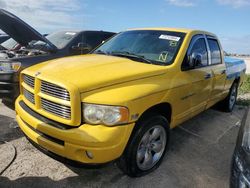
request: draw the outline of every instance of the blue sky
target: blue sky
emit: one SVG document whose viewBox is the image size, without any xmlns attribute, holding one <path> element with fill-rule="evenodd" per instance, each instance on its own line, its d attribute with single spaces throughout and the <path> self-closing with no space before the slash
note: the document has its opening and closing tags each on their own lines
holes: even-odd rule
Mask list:
<svg viewBox="0 0 250 188">
<path fill-rule="evenodd" d="M 169 27 L 192 28 L 201 29 L 213 32 L 219 36 L 225 50 L 229 52 L 246 53 L 250 54 L 250 0 L 153 0 L 128 0 L 124 1 L 110 0 L 103 1 L 99 0 L 42 0 L 38 1 L 24 0 L 0 0 L 0 7 L 7 9 L 20 17 L 41 32 L 45 33 L 63 29 L 93 29 L 113 31 L 119 32 L 128 28 L 141 27 Z"/>
</svg>

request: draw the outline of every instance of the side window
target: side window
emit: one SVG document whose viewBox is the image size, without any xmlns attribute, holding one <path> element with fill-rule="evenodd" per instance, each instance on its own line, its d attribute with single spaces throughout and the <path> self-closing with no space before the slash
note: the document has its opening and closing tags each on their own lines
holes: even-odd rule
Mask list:
<svg viewBox="0 0 250 188">
<path fill-rule="evenodd" d="M 200 67 L 207 66 L 208 64 L 208 53 L 205 40 L 204 38 L 199 38 L 199 40 L 198 38 L 192 47 L 191 52 L 190 50 L 190 54 L 200 54 L 201 56 L 201 63 L 200 65 L 196 65 L 196 67 Z"/>
<path fill-rule="evenodd" d="M 78 36 L 77 37 L 73 42 L 71 46 L 76 46 L 80 43 L 84 43 L 85 42 L 84 39 L 85 41 L 83 34 L 81 34 Z"/>
<path fill-rule="evenodd" d="M 217 64 L 221 64 L 222 63 L 221 59 L 222 60 L 220 48 L 217 40 L 216 39 L 212 39 L 208 38 L 208 42 L 211 53 L 211 64 L 213 65 Z"/>
<path fill-rule="evenodd" d="M 91 46 L 91 49 L 93 49 L 99 45 L 102 41 L 100 35 L 99 37 L 99 33 L 94 33 L 95 32 L 91 33 L 87 33 L 85 34 L 86 42 L 87 44 Z"/>
</svg>

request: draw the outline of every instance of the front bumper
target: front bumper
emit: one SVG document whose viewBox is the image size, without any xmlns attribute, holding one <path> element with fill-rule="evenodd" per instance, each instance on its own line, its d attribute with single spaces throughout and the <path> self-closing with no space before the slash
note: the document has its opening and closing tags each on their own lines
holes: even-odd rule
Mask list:
<svg viewBox="0 0 250 188">
<path fill-rule="evenodd" d="M 67 128 L 65 129 L 58 127 L 52 125 L 37 118 L 26 110 L 20 105 L 22 101 L 21 96 L 17 100 L 15 105 L 17 114 L 16 118 L 19 125 L 21 129 L 27 137 L 42 148 L 58 155 L 65 158 L 75 161 L 88 164 L 99 164 L 108 162 L 119 158 L 122 154 L 126 146 L 134 126 L 134 124 L 123 125 L 121 126 L 110 127 L 99 125 L 95 126 L 86 124 L 84 124 L 78 127 Z M 93 157 L 92 159 L 87 155 L 87 151 L 92 153 Z"/>
<path fill-rule="evenodd" d="M 13 101 L 18 97 L 19 93 L 19 84 L 18 80 L 17 75 L 16 73 L 0 73 L 0 98 L 1 98 Z"/>
</svg>

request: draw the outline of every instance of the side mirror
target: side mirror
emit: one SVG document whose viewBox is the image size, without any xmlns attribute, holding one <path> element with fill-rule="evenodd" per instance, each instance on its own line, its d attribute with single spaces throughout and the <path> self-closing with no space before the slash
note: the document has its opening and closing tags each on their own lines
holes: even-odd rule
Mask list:
<svg viewBox="0 0 250 188">
<path fill-rule="evenodd" d="M 78 43 L 78 45 L 76 46 L 72 46 L 72 50 L 76 52 L 82 52 L 86 53 L 90 51 L 91 51 L 91 46 L 85 43 Z"/>
<path fill-rule="evenodd" d="M 202 55 L 199 53 L 194 52 L 189 56 L 188 60 L 190 68 L 194 68 L 194 67 L 202 65 Z"/>
</svg>

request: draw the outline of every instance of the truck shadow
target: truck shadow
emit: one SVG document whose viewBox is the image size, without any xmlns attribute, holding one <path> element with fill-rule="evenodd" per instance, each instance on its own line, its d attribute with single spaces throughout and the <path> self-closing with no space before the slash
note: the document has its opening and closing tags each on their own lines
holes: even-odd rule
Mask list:
<svg viewBox="0 0 250 188">
<path fill-rule="evenodd" d="M 2 100 L 2 103 L 8 108 L 12 110 L 15 110 L 15 103 L 14 105 L 13 101 Z"/>
<path fill-rule="evenodd" d="M 101 182 L 97 177 L 93 178 L 92 175 L 91 176 L 87 176 L 83 177 L 79 176 L 69 177 L 58 181 L 54 181 L 48 177 L 24 177 L 14 180 L 10 180 L 9 178 L 5 177 L 0 177 L 0 187 L 4 188 L 7 187 L 23 188 L 32 187 L 40 188 L 57 187 L 107 187 L 115 187 L 117 186 L 112 186 L 108 181 L 106 182 Z"/>
<path fill-rule="evenodd" d="M 23 188 L 32 187 L 40 188 L 57 187 L 118 187 L 117 185 L 118 181 L 122 179 L 128 182 L 133 179 L 128 177 L 118 170 L 114 163 L 109 163 L 107 165 L 91 169 L 89 167 L 85 168 L 75 168 L 71 166 L 67 166 L 77 175 L 58 180 L 53 180 L 49 177 L 37 177 L 33 176 L 29 177 L 21 177 L 15 180 L 12 180 L 6 177 L 0 176 L 0 187 L 4 188 L 7 187 Z"/>
<path fill-rule="evenodd" d="M 169 150 L 160 167 L 155 171 L 150 174 L 140 178 L 131 178 L 123 174 L 113 162 L 102 166 L 94 167 L 84 165 L 76 167 L 63 163 L 66 167 L 68 172 L 62 175 L 60 180 L 54 180 L 50 178 L 55 176 L 50 173 L 50 177 L 46 176 L 42 177 L 33 176 L 27 177 L 21 177 L 15 180 L 12 180 L 6 177 L 0 177 L 0 187 L 15 187 L 19 188 L 34 187 L 39 188 L 46 187 L 152 187 L 156 185 L 160 187 L 168 186 L 169 187 L 195 187 L 205 185 L 208 187 L 228 187 L 231 155 L 233 151 L 238 129 L 234 124 L 243 116 L 244 110 L 237 109 L 231 114 L 227 114 L 212 110 L 205 111 L 196 117 L 186 122 L 172 131 L 172 136 Z M 59 170 L 55 168 L 54 170 Z"/>
<path fill-rule="evenodd" d="M 14 118 L 12 118 L 2 115 L 0 115 L 0 141 L 4 142 L 8 142 L 17 139 L 21 137 L 23 137 L 23 135 L 18 126 L 17 123 Z"/>
</svg>

